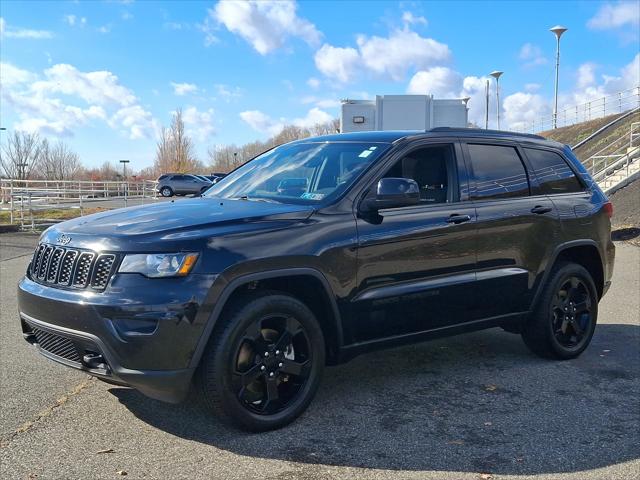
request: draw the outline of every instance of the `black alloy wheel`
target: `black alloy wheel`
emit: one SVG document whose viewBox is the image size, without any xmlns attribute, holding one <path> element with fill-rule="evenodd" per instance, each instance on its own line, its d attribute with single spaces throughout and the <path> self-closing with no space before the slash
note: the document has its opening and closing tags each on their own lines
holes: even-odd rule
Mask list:
<svg viewBox="0 0 640 480">
<path fill-rule="evenodd" d="M 574 349 L 579 348 L 586 338 L 593 320 L 592 309 L 592 301 L 589 290 L 583 281 L 572 275 L 564 281 L 554 296 L 552 303 L 552 326 L 554 337 L 559 344 L 568 349 Z"/>
<path fill-rule="evenodd" d="M 268 415 L 282 411 L 294 402 L 308 380 L 311 369 L 312 355 L 307 334 L 301 324 L 294 318 L 290 316 L 268 315 L 253 322 L 245 331 L 236 350 L 233 375 L 233 388 L 241 404 L 247 409 L 258 414 Z"/>
</svg>

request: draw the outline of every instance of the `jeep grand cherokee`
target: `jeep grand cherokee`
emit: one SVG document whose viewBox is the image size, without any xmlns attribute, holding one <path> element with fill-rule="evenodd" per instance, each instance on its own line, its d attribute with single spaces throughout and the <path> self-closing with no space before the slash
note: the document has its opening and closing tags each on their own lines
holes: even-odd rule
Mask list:
<svg viewBox="0 0 640 480">
<path fill-rule="evenodd" d="M 363 132 L 304 139 L 274 148 L 235 170 L 200 197 L 104 212 L 60 223 L 44 232 L 19 289 L 19 313 L 25 338 L 51 359 L 116 384 L 132 386 L 150 397 L 174 403 L 183 400 L 194 381 L 212 411 L 245 429 L 257 431 L 281 427 L 299 416 L 313 399 L 325 364 L 337 364 L 369 350 L 498 326 L 521 335 L 527 346 L 538 355 L 563 360 L 579 356 L 589 344 L 595 329 L 599 302 L 609 287 L 615 253 L 610 237 L 611 204 L 567 146 L 535 136 L 492 131 L 436 129 L 426 132 Z"/>
</svg>

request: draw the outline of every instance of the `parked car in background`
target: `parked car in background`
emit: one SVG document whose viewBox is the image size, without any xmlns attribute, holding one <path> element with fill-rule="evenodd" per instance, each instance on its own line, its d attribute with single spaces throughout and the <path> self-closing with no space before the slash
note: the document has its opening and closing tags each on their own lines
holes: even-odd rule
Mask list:
<svg viewBox="0 0 640 480">
<path fill-rule="evenodd" d="M 227 175 L 228 174 L 222 173 L 213 173 L 213 174 L 205 176 L 207 178 L 212 181 L 213 184 L 215 184 Z"/>
<path fill-rule="evenodd" d="M 156 189 L 159 194 L 164 197 L 170 197 L 174 195 L 178 195 L 197 194 L 202 193 L 214 184 L 208 178 L 200 176 L 188 174 L 166 174 L 159 177 Z"/>
</svg>

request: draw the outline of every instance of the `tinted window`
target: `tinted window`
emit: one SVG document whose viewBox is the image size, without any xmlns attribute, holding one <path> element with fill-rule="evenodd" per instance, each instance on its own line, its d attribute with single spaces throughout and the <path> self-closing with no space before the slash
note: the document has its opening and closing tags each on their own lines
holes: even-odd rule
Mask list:
<svg viewBox="0 0 640 480">
<path fill-rule="evenodd" d="M 476 187 L 476 191 L 472 198 L 481 199 L 517 197 L 529 195 L 528 179 L 523 164 L 515 147 L 478 144 L 469 144 L 468 149 Z"/>
<path fill-rule="evenodd" d="M 527 148 L 525 150 L 528 159 L 540 185 L 539 189 L 541 194 L 568 193 L 582 191 L 583 189 L 580 183 L 564 159 L 558 154 L 554 152 Z"/>
<path fill-rule="evenodd" d="M 175 175 L 170 179 L 176 181 L 181 181 L 185 179 L 186 178 L 182 175 Z"/>
<path fill-rule="evenodd" d="M 426 147 L 412 152 L 396 162 L 392 168 L 385 174 L 386 178 L 394 177 L 414 179 L 419 185 L 421 202 L 426 203 L 445 203 L 450 201 L 450 180 L 454 178 L 453 171 L 455 161 L 452 145 L 440 145 Z"/>
</svg>

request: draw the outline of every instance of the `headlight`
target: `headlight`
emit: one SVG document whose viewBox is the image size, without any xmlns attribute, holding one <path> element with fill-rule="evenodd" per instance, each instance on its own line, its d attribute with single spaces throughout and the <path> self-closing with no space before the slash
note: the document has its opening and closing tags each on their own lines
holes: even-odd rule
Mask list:
<svg viewBox="0 0 640 480">
<path fill-rule="evenodd" d="M 138 273 L 153 278 L 166 277 L 185 276 L 189 274 L 195 264 L 198 257 L 198 253 L 173 253 L 169 254 L 130 254 L 126 255 L 120 266 L 118 271 L 124 273 Z"/>
</svg>

